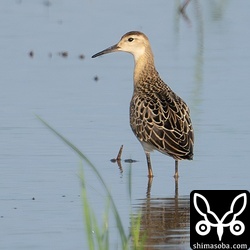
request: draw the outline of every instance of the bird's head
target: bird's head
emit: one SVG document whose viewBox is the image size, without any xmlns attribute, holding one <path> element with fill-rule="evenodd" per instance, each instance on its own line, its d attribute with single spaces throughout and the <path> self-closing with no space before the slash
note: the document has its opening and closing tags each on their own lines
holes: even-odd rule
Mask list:
<svg viewBox="0 0 250 250">
<path fill-rule="evenodd" d="M 137 31 L 131 31 L 122 36 L 119 42 L 116 44 L 92 56 L 92 58 L 93 58 L 109 53 L 120 51 L 131 53 L 134 57 L 136 62 L 143 54 L 147 51 L 145 50 L 150 49 L 151 52 L 149 41 L 146 35 L 141 32 Z"/>
</svg>

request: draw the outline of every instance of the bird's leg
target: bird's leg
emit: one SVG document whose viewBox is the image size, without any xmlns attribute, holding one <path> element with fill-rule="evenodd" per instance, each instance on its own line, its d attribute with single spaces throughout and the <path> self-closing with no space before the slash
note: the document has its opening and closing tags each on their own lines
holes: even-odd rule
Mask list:
<svg viewBox="0 0 250 250">
<path fill-rule="evenodd" d="M 150 157 L 150 153 L 148 152 L 144 153 L 146 154 L 148 169 L 148 177 L 151 178 L 153 177 L 153 173 L 151 165 Z"/>
<path fill-rule="evenodd" d="M 175 160 L 175 171 L 174 178 L 177 179 L 178 179 L 179 176 L 178 171 L 178 160 Z"/>
</svg>

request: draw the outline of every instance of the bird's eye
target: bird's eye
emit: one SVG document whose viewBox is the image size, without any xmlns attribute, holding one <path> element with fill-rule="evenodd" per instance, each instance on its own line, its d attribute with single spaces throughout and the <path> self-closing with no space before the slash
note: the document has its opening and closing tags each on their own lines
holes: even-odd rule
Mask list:
<svg viewBox="0 0 250 250">
<path fill-rule="evenodd" d="M 129 40 L 127 41 L 131 42 L 135 39 L 131 37 L 127 39 Z"/>
</svg>

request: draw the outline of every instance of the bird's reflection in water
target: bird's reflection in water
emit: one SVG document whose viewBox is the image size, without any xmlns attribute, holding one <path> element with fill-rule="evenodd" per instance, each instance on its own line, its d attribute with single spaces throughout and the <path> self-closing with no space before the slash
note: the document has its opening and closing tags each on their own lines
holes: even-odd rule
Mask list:
<svg viewBox="0 0 250 250">
<path fill-rule="evenodd" d="M 147 250 L 166 249 L 189 249 L 189 232 L 190 218 L 189 214 L 190 210 L 190 200 L 189 196 L 179 196 L 178 187 L 178 178 L 174 178 L 174 193 L 172 196 L 161 198 L 151 198 L 151 187 L 153 182 L 153 178 L 149 178 L 147 187 L 146 192 L 146 198 L 142 199 L 138 199 L 138 203 L 134 207 L 136 211 L 132 216 L 138 216 L 138 210 L 141 211 L 141 217 L 140 234 L 142 239 L 146 234 L 146 241 L 143 249 Z M 120 170 L 121 176 L 123 172 L 121 161 L 116 161 Z"/>
<path fill-rule="evenodd" d="M 175 180 L 175 194 L 173 197 L 159 198 L 150 198 L 150 191 L 152 183 L 152 179 L 149 179 L 147 191 L 147 196 L 145 199 L 139 200 L 141 202 L 135 208 L 141 210 L 141 225 L 140 234 L 141 236 L 146 235 L 145 249 L 189 249 L 189 225 L 190 221 L 189 212 L 190 205 L 189 204 L 189 196 L 184 196 L 178 197 L 178 180 Z"/>
</svg>

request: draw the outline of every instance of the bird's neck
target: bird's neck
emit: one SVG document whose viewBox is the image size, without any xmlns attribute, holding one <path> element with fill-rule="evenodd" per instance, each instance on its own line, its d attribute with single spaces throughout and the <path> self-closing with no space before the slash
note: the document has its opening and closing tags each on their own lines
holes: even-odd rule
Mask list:
<svg viewBox="0 0 250 250">
<path fill-rule="evenodd" d="M 136 89 L 136 86 L 148 83 L 155 77 L 158 76 L 158 72 L 156 71 L 154 63 L 154 59 L 151 51 L 147 52 L 149 53 L 146 52 L 138 58 L 135 60 L 134 75 L 134 86 Z"/>
</svg>

